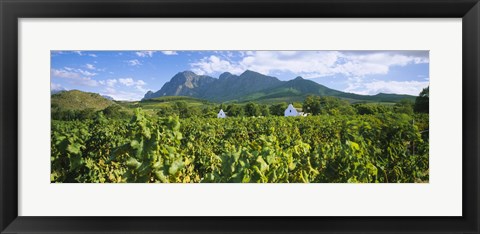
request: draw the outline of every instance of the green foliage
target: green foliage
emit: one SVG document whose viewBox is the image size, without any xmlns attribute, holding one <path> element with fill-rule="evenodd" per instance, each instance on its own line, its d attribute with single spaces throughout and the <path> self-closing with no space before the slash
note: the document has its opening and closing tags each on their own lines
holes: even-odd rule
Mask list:
<svg viewBox="0 0 480 234">
<path fill-rule="evenodd" d="M 142 100 L 141 103 L 166 103 L 180 101 L 191 102 L 195 102 L 204 103 L 208 101 L 206 101 L 201 99 L 193 98 L 195 97 L 181 96 L 162 96 L 164 97 L 160 97 Z"/>
<path fill-rule="evenodd" d="M 190 110 L 189 110 L 187 102 L 183 101 L 177 101 L 176 103 L 175 101 L 174 110 L 175 108 L 178 112 L 180 117 L 184 118 L 189 117 L 190 117 Z"/>
<path fill-rule="evenodd" d="M 258 104 L 251 102 L 250 102 L 246 104 L 244 108 L 245 110 L 245 115 L 248 116 L 261 116 L 262 114 L 261 110 Z"/>
<path fill-rule="evenodd" d="M 164 104 L 155 108 L 156 112 L 156 115 L 160 117 L 178 116 L 181 118 L 189 118 L 195 116 L 216 117 L 212 114 L 212 110 L 213 111 L 211 106 L 207 106 L 202 109 L 196 106 L 190 106 L 188 102 L 183 100 L 181 101 L 176 101 L 171 104 Z"/>
<path fill-rule="evenodd" d="M 64 120 L 68 121 L 75 120 L 82 120 L 91 119 L 95 116 L 96 112 L 95 109 L 91 108 L 86 108 L 88 109 L 76 110 L 70 110 L 52 109 L 51 114 L 51 118 L 54 120 Z"/>
<path fill-rule="evenodd" d="M 157 115 L 161 117 L 176 116 L 180 115 L 179 114 L 177 110 L 168 105 L 167 105 L 160 107 L 157 112 Z"/>
<path fill-rule="evenodd" d="M 394 110 L 390 107 L 385 105 L 379 104 L 372 104 L 361 103 L 357 104 L 354 104 L 353 106 L 358 114 L 361 115 L 371 115 L 384 113 L 391 112 Z"/>
<path fill-rule="evenodd" d="M 400 102 L 395 104 L 394 107 L 394 112 L 397 113 L 401 113 L 409 115 L 413 115 L 413 110 L 414 104 L 412 101 L 405 99 L 401 101 Z"/>
<path fill-rule="evenodd" d="M 259 105 L 259 108 L 262 116 L 270 116 L 270 110 L 268 105 L 262 104 L 264 105 Z"/>
<path fill-rule="evenodd" d="M 226 113 L 227 112 L 229 117 L 240 117 L 245 115 L 245 113 L 244 109 L 241 105 L 233 104 L 229 104 L 226 109 Z"/>
<path fill-rule="evenodd" d="M 138 109 L 130 121 L 126 120 L 105 118 L 102 112 L 97 113 L 94 119 L 82 121 L 52 121 L 51 144 L 51 182 L 93 182 L 97 183 L 114 182 L 149 183 L 163 182 L 184 183 L 214 182 L 221 183 L 236 183 L 240 182 L 263 183 L 370 183 L 429 182 L 428 134 L 428 114 L 410 116 L 405 114 L 382 113 L 373 115 L 326 115 L 297 118 L 274 117 L 260 118 L 232 117 L 224 119 L 210 118 L 195 118 L 179 119 L 175 117 L 163 118 L 149 115 Z"/>
<path fill-rule="evenodd" d="M 204 106 L 201 112 L 201 116 L 205 118 L 216 118 L 218 113 L 218 109 L 212 106 L 206 106 L 205 108 Z"/>
<path fill-rule="evenodd" d="M 317 96 L 309 95 L 311 96 L 307 96 L 303 103 L 304 111 L 311 114 L 316 115 L 320 114 L 321 108 L 320 110 L 321 105 L 320 102 L 320 98 Z"/>
<path fill-rule="evenodd" d="M 288 105 L 286 102 L 281 102 L 283 103 L 275 104 L 270 106 L 270 114 L 273 115 L 280 116 L 284 116 L 284 113 Z"/>
<path fill-rule="evenodd" d="M 356 113 L 354 108 L 349 104 L 349 102 L 338 98 L 327 96 L 307 96 L 303 104 L 304 112 L 310 113 L 314 115 L 324 114 L 331 115 L 352 115 Z"/>
<path fill-rule="evenodd" d="M 128 111 L 121 107 L 120 105 L 115 104 L 109 106 L 103 110 L 102 111 L 105 117 L 112 118 L 128 118 L 129 116 Z"/>
<path fill-rule="evenodd" d="M 416 97 L 414 108 L 415 112 L 420 113 L 429 113 L 429 87 L 427 87 L 422 90 L 417 98 Z"/>
<path fill-rule="evenodd" d="M 109 106 L 113 104 L 114 102 L 105 98 L 98 94 L 94 93 L 84 92 L 77 90 L 72 90 L 63 92 L 51 95 L 51 105 L 52 109 L 56 109 L 64 111 L 65 110 L 75 110 L 73 111 L 88 109 L 90 108 L 96 110 L 94 111 L 102 110 Z"/>
</svg>

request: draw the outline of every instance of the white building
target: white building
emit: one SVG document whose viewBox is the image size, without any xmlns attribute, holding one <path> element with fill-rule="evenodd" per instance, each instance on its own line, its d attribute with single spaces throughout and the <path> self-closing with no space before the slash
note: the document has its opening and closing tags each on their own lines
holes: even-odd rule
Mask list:
<svg viewBox="0 0 480 234">
<path fill-rule="evenodd" d="M 292 104 L 289 104 L 287 108 L 284 113 L 285 116 L 299 116 L 299 115 L 298 111 L 294 108 Z"/>
<path fill-rule="evenodd" d="M 226 114 L 224 112 L 222 108 L 217 115 L 217 118 L 226 118 Z"/>
</svg>

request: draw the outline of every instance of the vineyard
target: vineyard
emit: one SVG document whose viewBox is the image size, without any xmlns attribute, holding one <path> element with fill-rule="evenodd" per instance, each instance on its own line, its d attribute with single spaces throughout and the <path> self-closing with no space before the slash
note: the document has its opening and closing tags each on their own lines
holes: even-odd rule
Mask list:
<svg viewBox="0 0 480 234">
<path fill-rule="evenodd" d="M 161 117 L 148 115 L 140 109 L 136 109 L 133 117 L 129 120 L 106 118 L 100 111 L 93 119 L 65 121 L 52 120 L 51 143 L 51 182 L 56 183 L 272 183 L 423 183 L 429 182 L 429 169 L 428 114 L 416 114 L 412 115 L 385 113 L 370 115 L 323 115 L 303 117 L 238 117 L 222 119 L 197 117 L 180 119 L 176 117 Z"/>
</svg>

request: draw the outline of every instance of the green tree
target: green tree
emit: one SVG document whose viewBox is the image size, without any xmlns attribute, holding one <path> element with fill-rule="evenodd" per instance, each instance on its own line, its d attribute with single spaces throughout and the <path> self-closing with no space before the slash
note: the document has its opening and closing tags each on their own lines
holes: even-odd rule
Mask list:
<svg viewBox="0 0 480 234">
<path fill-rule="evenodd" d="M 226 108 L 226 113 L 228 113 L 228 116 L 235 117 L 245 116 L 244 115 L 245 113 L 243 108 L 242 107 L 242 106 L 235 104 L 229 104 Z"/>
<path fill-rule="evenodd" d="M 284 115 L 285 110 L 288 106 L 289 105 L 285 102 L 281 102 L 283 103 L 275 104 L 270 106 L 270 113 L 271 115 L 282 116 Z"/>
<path fill-rule="evenodd" d="M 109 106 L 103 110 L 102 111 L 105 117 L 112 118 L 128 118 L 129 116 L 123 108 L 119 105 L 114 104 Z"/>
<path fill-rule="evenodd" d="M 386 105 L 378 104 L 372 104 L 360 103 L 362 104 L 357 104 L 353 105 L 353 106 L 358 114 L 361 115 L 372 115 L 380 113 L 386 113 L 392 110 L 388 107 Z"/>
<path fill-rule="evenodd" d="M 414 104 L 412 101 L 405 99 L 394 105 L 394 111 L 397 113 L 403 113 L 409 115 L 413 115 L 413 108 Z"/>
<path fill-rule="evenodd" d="M 335 97 L 323 96 L 324 97 L 320 97 L 320 102 L 321 114 L 338 115 L 338 114 L 345 115 L 350 115 L 355 114 L 355 109 L 350 105 L 348 101 L 340 99 Z"/>
<path fill-rule="evenodd" d="M 261 112 L 261 115 L 264 116 L 270 116 L 270 111 L 268 105 L 260 105 L 259 108 Z"/>
<path fill-rule="evenodd" d="M 260 116 L 262 114 L 260 109 L 258 105 L 254 103 L 250 102 L 245 105 L 245 114 L 248 116 Z"/>
<path fill-rule="evenodd" d="M 179 101 L 175 102 L 175 108 L 178 113 L 181 119 L 182 118 L 186 118 L 191 117 L 192 113 L 191 114 L 191 110 L 189 110 L 187 102 L 183 101 Z"/>
<path fill-rule="evenodd" d="M 418 113 L 429 113 L 429 87 L 427 87 L 422 90 L 417 98 L 416 98 L 414 106 L 414 111 Z"/>
<path fill-rule="evenodd" d="M 88 108 L 78 111 L 77 116 L 78 119 L 84 120 L 89 119 L 93 119 L 95 116 L 96 112 L 94 108 Z"/>
<path fill-rule="evenodd" d="M 313 114 L 314 115 L 324 114 L 333 115 L 351 115 L 356 113 L 356 110 L 350 105 L 348 101 L 340 99 L 335 97 L 325 96 L 320 97 L 318 96 L 309 96 L 304 100 L 303 108 L 304 112 Z"/>
<path fill-rule="evenodd" d="M 168 105 L 164 106 L 163 106 L 158 110 L 157 115 L 160 117 L 177 116 L 179 115 L 177 111 L 175 109 Z"/>
<path fill-rule="evenodd" d="M 217 108 L 210 106 L 206 106 L 208 107 L 204 107 L 201 112 L 202 116 L 208 118 L 216 118 L 217 116 Z"/>
<path fill-rule="evenodd" d="M 310 114 L 316 115 L 320 114 L 321 105 L 320 102 L 320 97 L 311 95 L 308 95 L 304 101 L 303 106 L 303 111 L 307 113 L 312 113 Z"/>
</svg>

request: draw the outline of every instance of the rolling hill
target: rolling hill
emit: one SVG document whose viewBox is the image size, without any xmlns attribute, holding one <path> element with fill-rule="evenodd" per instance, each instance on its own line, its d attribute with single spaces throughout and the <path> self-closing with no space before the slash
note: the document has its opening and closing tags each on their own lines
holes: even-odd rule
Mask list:
<svg viewBox="0 0 480 234">
<path fill-rule="evenodd" d="M 57 93 L 51 95 L 51 105 L 52 109 L 73 110 L 82 110 L 86 109 L 91 108 L 95 110 L 101 110 L 115 103 L 114 102 L 96 93 L 92 93 L 75 90 L 71 90 L 69 91 L 65 91 Z"/>
</svg>

